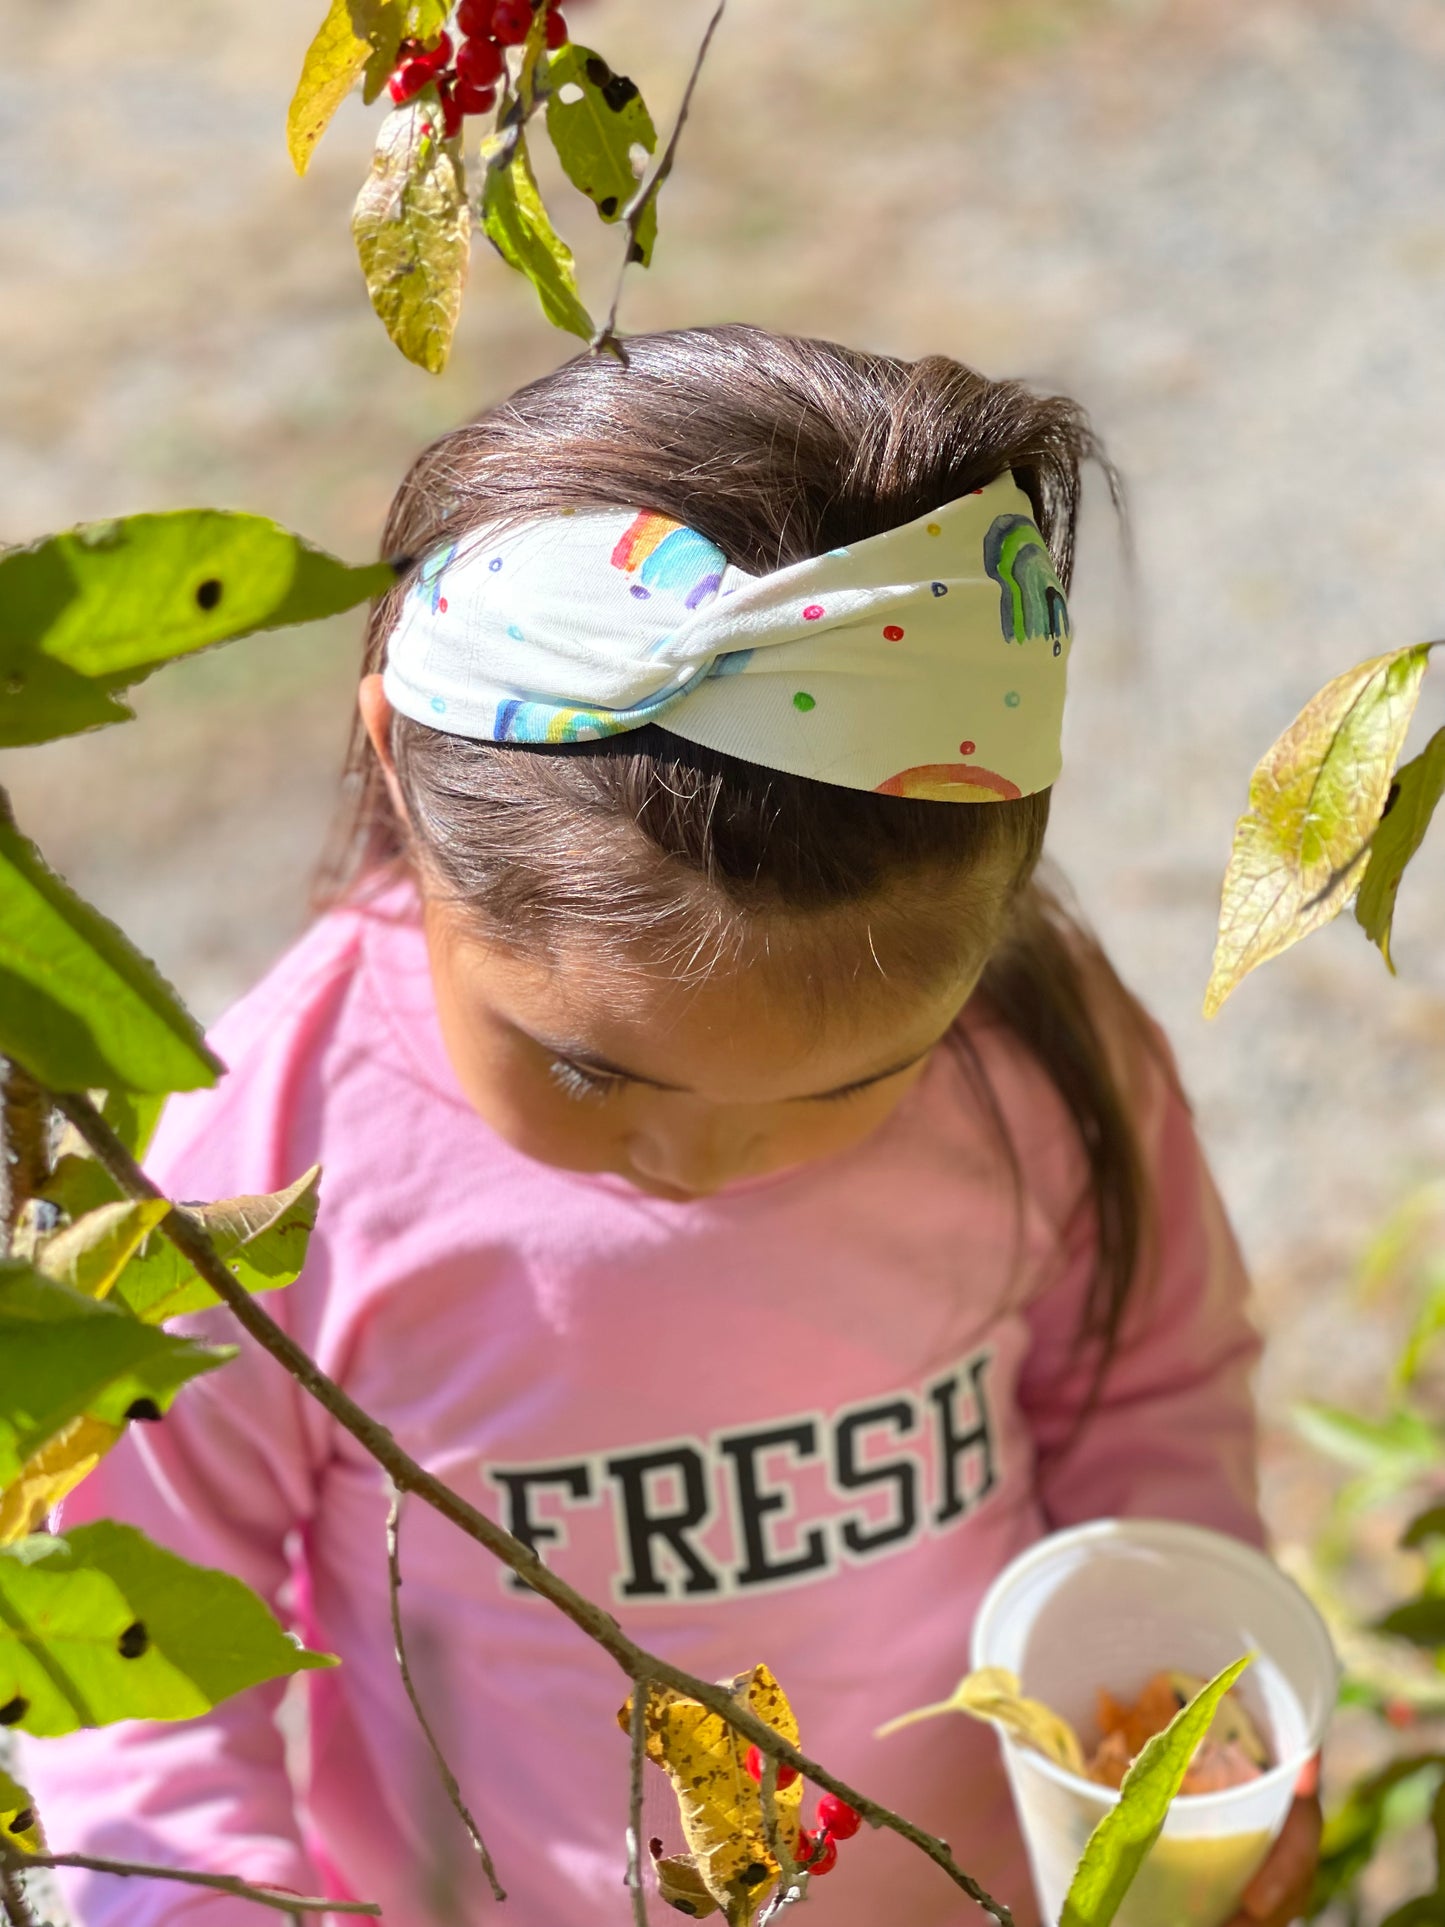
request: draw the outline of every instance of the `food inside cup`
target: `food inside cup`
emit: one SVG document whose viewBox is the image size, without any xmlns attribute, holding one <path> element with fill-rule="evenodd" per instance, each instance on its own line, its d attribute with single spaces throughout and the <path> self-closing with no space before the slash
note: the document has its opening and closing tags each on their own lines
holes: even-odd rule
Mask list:
<svg viewBox="0 0 1445 1927">
<path fill-rule="evenodd" d="M 1207 1683 L 1201 1678 L 1176 1669 L 1156 1672 L 1132 1702 L 1120 1701 L 1107 1687 L 1098 1689 L 1098 1720 L 1101 1736 L 1091 1755 L 1086 1752 L 1069 1722 L 1043 1703 L 1023 1695 L 1019 1679 L 1005 1668 L 977 1668 L 962 1680 L 949 1699 L 898 1717 L 877 1730 L 879 1738 L 922 1719 L 956 1711 L 991 1723 L 1068 1770 L 1116 1790 L 1148 1740 L 1162 1732 Z M 1272 1764 L 1270 1754 L 1247 1711 L 1231 1691 L 1220 1702 L 1206 1736 L 1196 1750 L 1180 1789 L 1184 1795 L 1218 1792 L 1260 1777 Z"/>
<path fill-rule="evenodd" d="M 1087 1777 L 1102 1785 L 1119 1789 L 1129 1768 L 1148 1740 L 1161 1732 L 1203 1687 L 1205 1680 L 1181 1671 L 1161 1671 L 1152 1676 L 1132 1703 L 1121 1702 L 1106 1688 L 1099 1688 L 1097 1699 L 1100 1741 L 1084 1765 Z M 1257 1778 L 1271 1765 L 1269 1753 L 1248 1713 L 1231 1693 L 1226 1695 L 1216 1712 L 1209 1732 L 1196 1751 L 1179 1790 L 1185 1795 L 1219 1792 Z"/>
</svg>

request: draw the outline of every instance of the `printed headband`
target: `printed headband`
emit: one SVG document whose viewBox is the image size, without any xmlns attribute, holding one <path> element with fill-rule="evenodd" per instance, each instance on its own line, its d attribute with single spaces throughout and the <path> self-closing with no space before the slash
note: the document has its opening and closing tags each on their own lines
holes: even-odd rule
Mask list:
<svg viewBox="0 0 1445 1927">
<path fill-rule="evenodd" d="M 384 689 L 397 712 L 450 734 L 496 742 L 561 743 L 605 737 L 656 722 L 675 735 L 766 767 L 857 789 L 952 802 L 1007 800 L 1047 788 L 1057 778 L 1070 623 L 1064 596 L 1027 499 L 1008 475 L 907 525 L 759 577 L 735 567 L 703 536 L 663 515 L 624 509 L 552 513 L 496 534 L 476 529 L 430 553 L 408 591 L 389 644 Z"/>
</svg>

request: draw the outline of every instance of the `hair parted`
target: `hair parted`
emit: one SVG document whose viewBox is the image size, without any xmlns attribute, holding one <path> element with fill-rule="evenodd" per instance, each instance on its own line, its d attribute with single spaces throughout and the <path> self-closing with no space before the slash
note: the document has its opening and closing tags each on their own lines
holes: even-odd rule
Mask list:
<svg viewBox="0 0 1445 1927">
<path fill-rule="evenodd" d="M 545 746 L 467 741 L 397 716 L 391 740 L 411 833 L 399 822 L 364 729 L 355 725 L 348 762 L 349 805 L 319 889 L 334 902 L 377 873 L 405 861 L 477 913 L 491 936 L 544 954 L 554 941 L 583 934 L 689 972 L 741 958 L 760 931 L 788 931 L 816 995 L 885 943 L 889 977 L 927 984 L 971 945 L 991 953 L 977 993 L 1048 1073 L 1080 1135 L 1099 1240 L 1085 1333 L 1111 1353 L 1146 1241 L 1150 1207 L 1137 1147 L 1099 1019 L 1103 1009 L 1138 1042 L 1143 1020 L 1098 947 L 1034 877 L 1050 809 L 1048 793 L 975 806 L 879 796 L 766 769 L 690 744 L 655 724 L 614 738 Z M 626 363 L 582 354 L 424 449 L 399 487 L 384 528 L 383 553 L 412 561 L 370 616 L 363 673 L 380 672 L 401 599 L 425 553 L 476 528 L 575 507 L 622 507 L 663 513 L 701 532 L 736 565 L 758 574 L 885 532 L 1011 472 L 1028 497 L 1066 590 L 1072 570 L 1082 463 L 1093 459 L 1114 477 L 1081 406 L 933 355 L 913 362 L 734 324 L 628 337 Z"/>
</svg>

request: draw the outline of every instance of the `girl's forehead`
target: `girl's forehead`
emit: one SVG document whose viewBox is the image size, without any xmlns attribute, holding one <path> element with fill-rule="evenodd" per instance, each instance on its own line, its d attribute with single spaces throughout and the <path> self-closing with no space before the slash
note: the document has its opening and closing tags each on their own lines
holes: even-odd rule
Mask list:
<svg viewBox="0 0 1445 1927">
<path fill-rule="evenodd" d="M 778 946 L 750 946 L 743 957 L 716 959 L 695 981 L 680 981 L 660 958 L 651 968 L 643 955 L 620 959 L 608 945 L 574 938 L 544 959 L 497 948 L 463 931 L 433 946 L 434 966 L 449 972 L 458 991 L 484 1015 L 559 1054 L 656 1084 L 728 1099 L 814 1095 L 898 1068 L 929 1049 L 948 1028 L 975 983 L 978 970 L 961 962 L 925 989 L 901 978 L 891 986 L 878 974 L 826 969 Z"/>
</svg>

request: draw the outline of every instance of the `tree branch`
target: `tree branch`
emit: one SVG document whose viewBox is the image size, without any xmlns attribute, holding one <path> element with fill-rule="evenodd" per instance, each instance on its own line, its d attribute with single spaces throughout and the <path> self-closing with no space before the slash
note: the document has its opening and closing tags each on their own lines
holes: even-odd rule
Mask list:
<svg viewBox="0 0 1445 1927">
<path fill-rule="evenodd" d="M 39 1927 L 20 1875 L 21 1859 L 7 1846 L 0 1843 L 0 1915 L 13 1927 Z"/>
<path fill-rule="evenodd" d="M 26 1071 L 9 1059 L 0 1057 L 0 1256 L 8 1249 L 25 1204 L 39 1189 L 48 1173 L 49 1098 Z"/>
<path fill-rule="evenodd" d="M 76 1853 L 26 1854 L 24 1864 L 42 1868 L 76 1868 L 115 1876 L 164 1879 L 215 1890 L 285 1914 L 296 1915 L 327 1912 L 380 1918 L 382 1910 L 378 1904 L 294 1895 L 283 1890 L 253 1886 L 233 1876 L 195 1872 L 172 1867 L 114 1860 Z"/>
<path fill-rule="evenodd" d="M 447 1762 L 421 1704 L 411 1674 L 406 1655 L 400 1608 L 399 1526 L 402 1494 L 393 1487 L 387 1525 L 388 1577 L 390 1610 L 396 1655 L 403 1684 L 412 1709 L 430 1748 L 447 1796 L 464 1825 L 475 1847 L 495 1899 L 500 1902 L 507 1898 L 478 1825 L 462 1797 L 459 1785 Z"/>
<path fill-rule="evenodd" d="M 635 1681 L 630 1721 L 629 1819 L 627 1834 L 627 1859 L 626 1882 L 631 1895 L 634 1927 L 649 1927 L 646 1899 L 642 1870 L 642 1831 L 643 1775 L 648 1708 L 651 1694 L 651 1679 Z"/>
<path fill-rule="evenodd" d="M 412 1459 L 385 1428 L 355 1403 L 235 1280 L 195 1219 L 175 1205 L 157 1228 L 191 1264 L 251 1336 L 388 1472 L 399 1491 L 413 1493 L 500 1560 L 607 1652 L 635 1685 L 649 1678 L 703 1704 L 770 1757 L 792 1766 L 805 1778 L 850 1804 L 870 1823 L 890 1829 L 919 1849 L 1002 1927 L 1013 1927 L 1011 1913 L 955 1862 L 946 1843 L 857 1790 L 787 1742 L 749 1708 L 735 1701 L 728 1688 L 699 1678 L 634 1644 L 614 1618 L 545 1566 L 536 1553 Z M 53 1099 L 112 1178 L 132 1198 L 159 1199 L 163 1197 L 85 1096 L 58 1093 Z"/>
<path fill-rule="evenodd" d="M 641 185 L 623 210 L 622 222 L 625 232 L 625 248 L 606 321 L 594 336 L 590 345 L 593 354 L 608 353 L 626 365 L 626 351 L 616 333 L 617 317 L 627 270 L 638 252 L 638 232 L 643 218 L 672 169 L 681 133 L 688 116 L 694 91 L 713 37 L 725 10 L 727 0 L 718 0 L 698 48 L 677 116 L 661 157 L 647 181 Z"/>
</svg>

